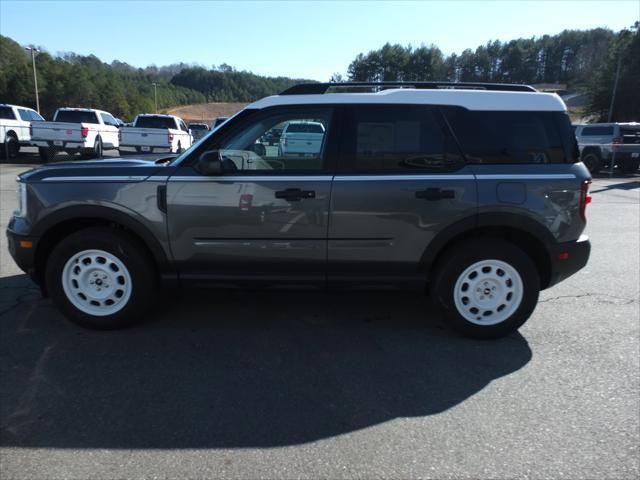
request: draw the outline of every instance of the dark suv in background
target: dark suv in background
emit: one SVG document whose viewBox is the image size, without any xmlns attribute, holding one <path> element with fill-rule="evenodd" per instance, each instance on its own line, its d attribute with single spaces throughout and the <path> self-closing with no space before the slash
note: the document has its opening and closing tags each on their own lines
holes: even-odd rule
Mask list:
<svg viewBox="0 0 640 480">
<path fill-rule="evenodd" d="M 328 290 L 373 288 L 431 293 L 449 325 L 463 334 L 482 338 L 503 336 L 519 328 L 533 312 L 539 293 L 585 266 L 591 246 L 583 234 L 590 176 L 578 157 L 575 139 L 562 99 L 521 85 L 421 83 L 346 84 L 303 84 L 253 103 L 177 158 L 155 161 L 124 159 L 51 164 L 22 174 L 18 179 L 20 206 L 8 225 L 9 248 L 14 259 L 71 320 L 92 328 L 118 328 L 139 320 L 157 300 L 159 282 L 208 284 L 229 287 L 288 287 Z M 289 124 L 322 125 L 321 138 L 307 149 L 282 155 L 280 149 L 260 143 L 266 134 Z"/>
</svg>

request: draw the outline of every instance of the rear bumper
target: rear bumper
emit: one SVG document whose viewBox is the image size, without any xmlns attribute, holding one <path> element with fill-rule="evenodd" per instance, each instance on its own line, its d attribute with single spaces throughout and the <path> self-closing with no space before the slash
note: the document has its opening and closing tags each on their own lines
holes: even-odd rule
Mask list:
<svg viewBox="0 0 640 480">
<path fill-rule="evenodd" d="M 562 243 L 553 246 L 549 249 L 551 253 L 551 273 L 548 288 L 566 279 L 584 267 L 587 263 L 590 255 L 591 245 L 588 236 L 582 234 L 579 239 L 575 241 Z"/>
<path fill-rule="evenodd" d="M 69 149 L 84 149 L 89 148 L 85 142 L 69 141 L 62 141 L 40 140 L 32 140 L 31 143 L 32 145 L 40 147 L 51 148 L 62 150 Z M 61 143 L 56 145 L 56 142 Z"/>
</svg>

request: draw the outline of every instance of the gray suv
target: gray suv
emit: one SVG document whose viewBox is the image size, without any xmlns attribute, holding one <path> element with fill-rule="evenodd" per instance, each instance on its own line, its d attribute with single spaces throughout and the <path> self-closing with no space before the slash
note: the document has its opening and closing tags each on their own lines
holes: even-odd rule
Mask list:
<svg viewBox="0 0 640 480">
<path fill-rule="evenodd" d="M 586 264 L 591 246 L 584 234 L 590 174 L 580 160 L 566 107 L 559 97 L 519 85 L 426 83 L 342 84 L 302 84 L 248 106 L 178 157 L 151 161 L 127 159 L 54 163 L 18 176 L 19 207 L 8 226 L 9 249 L 17 264 L 32 277 L 68 318 L 87 327 L 108 329 L 125 326 L 140 319 L 157 299 L 160 284 L 206 283 L 228 287 L 287 287 L 324 290 L 383 289 L 431 293 L 449 325 L 464 335 L 483 338 L 498 337 L 517 330 L 534 311 L 540 291 L 568 277 Z M 266 132 L 299 123 L 322 124 L 323 132 L 313 147 L 287 150 L 260 142 Z"/>
<path fill-rule="evenodd" d="M 611 168 L 612 164 L 617 165 L 623 173 L 631 174 L 637 171 L 640 165 L 640 123 L 602 123 L 598 124 L 591 124 L 575 125 L 574 128 L 579 147 L 582 162 L 587 166 L 591 173 L 597 173 L 602 169 Z"/>
</svg>

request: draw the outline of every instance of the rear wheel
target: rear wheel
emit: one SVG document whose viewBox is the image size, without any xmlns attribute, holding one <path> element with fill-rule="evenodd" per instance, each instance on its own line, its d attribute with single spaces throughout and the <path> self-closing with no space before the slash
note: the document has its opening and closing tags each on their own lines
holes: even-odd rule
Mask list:
<svg viewBox="0 0 640 480">
<path fill-rule="evenodd" d="M 525 323 L 535 308 L 540 290 L 540 280 L 536 267 L 529 256 L 511 243 L 495 238 L 488 237 L 464 242 L 453 248 L 441 259 L 432 284 L 432 294 L 441 309 L 447 323 L 455 330 L 464 335 L 476 338 L 498 338 L 512 333 Z"/>
<path fill-rule="evenodd" d="M 593 151 L 585 153 L 582 157 L 582 161 L 591 173 L 594 174 L 598 173 L 602 167 L 602 160 L 600 155 Z"/>
<path fill-rule="evenodd" d="M 632 174 L 636 172 L 640 166 L 640 158 L 636 159 L 628 159 L 625 161 L 618 164 L 619 167 L 622 173 L 627 174 Z"/>
<path fill-rule="evenodd" d="M 6 155 L 9 159 L 13 159 L 17 157 L 20 149 L 20 145 L 16 137 L 12 133 L 8 133 L 6 137 L 3 151 L 3 155 Z"/>
<path fill-rule="evenodd" d="M 100 137 L 97 137 L 94 145 L 93 152 L 93 158 L 95 158 L 99 159 L 103 157 L 103 147 L 102 142 Z"/>
<path fill-rule="evenodd" d="M 56 154 L 56 150 L 52 148 L 48 147 L 39 147 L 38 150 L 39 155 L 41 159 L 44 163 L 50 162 L 54 160 Z"/>
<path fill-rule="evenodd" d="M 152 262 L 143 247 L 132 237 L 125 233 L 111 229 L 99 227 L 79 231 L 63 239 L 50 254 L 46 269 L 46 285 L 53 301 L 68 319 L 85 327 L 97 329 L 112 329 L 124 327 L 134 323 L 146 313 L 152 301 L 157 282 Z"/>
<path fill-rule="evenodd" d="M 181 147 L 181 142 L 178 142 L 176 152 L 177 153 L 179 154 L 183 152 L 182 145 Z"/>
</svg>

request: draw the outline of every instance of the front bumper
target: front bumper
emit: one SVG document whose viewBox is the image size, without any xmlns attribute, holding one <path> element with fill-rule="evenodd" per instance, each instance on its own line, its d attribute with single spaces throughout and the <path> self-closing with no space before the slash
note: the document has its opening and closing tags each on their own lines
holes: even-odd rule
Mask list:
<svg viewBox="0 0 640 480">
<path fill-rule="evenodd" d="M 32 279 L 38 283 L 35 266 L 35 254 L 39 238 L 39 237 L 28 236 L 20 235 L 8 229 L 6 232 L 8 241 L 8 249 L 11 256 L 20 269 L 29 275 Z"/>
<path fill-rule="evenodd" d="M 588 236 L 582 234 L 579 239 L 575 241 L 560 243 L 553 246 L 549 249 L 551 253 L 551 272 L 549 284 L 546 287 L 550 287 L 566 279 L 584 267 L 587 263 L 590 255 L 591 245 Z"/>
</svg>

